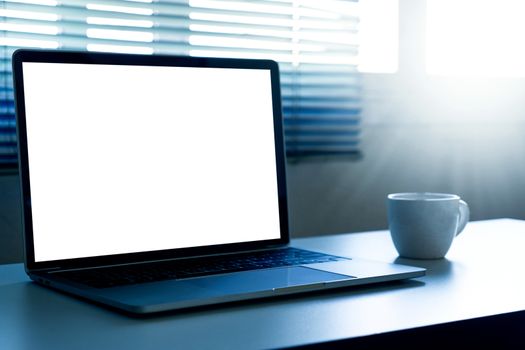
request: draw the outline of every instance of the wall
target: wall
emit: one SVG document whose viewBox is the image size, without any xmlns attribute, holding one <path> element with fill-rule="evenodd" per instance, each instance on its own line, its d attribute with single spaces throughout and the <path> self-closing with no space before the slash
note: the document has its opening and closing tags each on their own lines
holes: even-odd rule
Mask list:
<svg viewBox="0 0 525 350">
<path fill-rule="evenodd" d="M 10 174 L 0 174 L 0 263 L 21 262 L 23 257 L 22 239 L 21 230 L 21 220 L 20 209 L 18 176 Z"/>
<path fill-rule="evenodd" d="M 387 227 L 385 198 L 388 193 L 410 191 L 454 192 L 460 195 L 470 204 L 472 220 L 502 217 L 525 218 L 525 79 L 499 79 L 432 77 L 425 74 L 425 2 L 418 0 L 400 0 L 400 65 L 398 74 L 363 76 L 364 102 L 362 145 L 363 158 L 359 160 L 325 160 L 293 163 L 288 166 L 288 175 L 292 234 L 298 236 L 379 229 Z"/>
</svg>

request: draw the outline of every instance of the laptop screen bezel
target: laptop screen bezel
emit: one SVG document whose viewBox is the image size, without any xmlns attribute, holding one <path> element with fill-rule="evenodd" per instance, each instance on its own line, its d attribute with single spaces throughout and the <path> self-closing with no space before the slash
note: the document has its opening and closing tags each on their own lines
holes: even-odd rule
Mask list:
<svg viewBox="0 0 525 350">
<path fill-rule="evenodd" d="M 156 55 L 143 55 L 108 53 L 79 52 L 50 50 L 34 50 L 23 49 L 13 52 L 13 72 L 17 131 L 22 212 L 22 226 L 25 242 L 25 267 L 27 271 L 36 270 L 63 269 L 112 265 L 218 254 L 283 246 L 287 245 L 290 241 L 285 168 L 285 151 L 280 86 L 278 65 L 275 61 L 267 60 Z M 90 257 L 36 262 L 34 248 L 31 197 L 28 155 L 24 87 L 22 62 L 101 64 L 194 67 L 256 69 L 270 70 L 271 78 L 274 136 L 279 216 L 280 226 L 280 238 L 267 240 L 205 246 L 120 254 Z"/>
</svg>

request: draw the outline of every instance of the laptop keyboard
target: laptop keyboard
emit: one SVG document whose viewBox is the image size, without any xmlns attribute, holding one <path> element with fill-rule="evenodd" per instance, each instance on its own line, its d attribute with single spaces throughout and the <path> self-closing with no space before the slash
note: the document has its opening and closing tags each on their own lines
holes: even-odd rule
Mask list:
<svg viewBox="0 0 525 350">
<path fill-rule="evenodd" d="M 76 282 L 98 288 L 106 288 L 126 285 L 174 279 L 180 279 L 235 272 L 280 267 L 345 260 L 350 259 L 294 248 L 281 249 L 201 258 L 193 258 L 174 261 L 150 263 L 83 270 L 69 271 L 56 273 L 60 276 Z"/>
</svg>

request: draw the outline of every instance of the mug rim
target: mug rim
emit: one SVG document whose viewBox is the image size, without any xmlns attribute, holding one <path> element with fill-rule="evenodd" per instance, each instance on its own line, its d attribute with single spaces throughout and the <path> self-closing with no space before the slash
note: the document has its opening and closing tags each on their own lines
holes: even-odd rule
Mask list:
<svg viewBox="0 0 525 350">
<path fill-rule="evenodd" d="M 425 192 L 403 192 L 399 193 L 394 193 L 388 194 L 388 200 L 405 201 L 439 201 L 454 200 L 458 200 L 461 198 L 458 195 L 449 193 Z"/>
</svg>

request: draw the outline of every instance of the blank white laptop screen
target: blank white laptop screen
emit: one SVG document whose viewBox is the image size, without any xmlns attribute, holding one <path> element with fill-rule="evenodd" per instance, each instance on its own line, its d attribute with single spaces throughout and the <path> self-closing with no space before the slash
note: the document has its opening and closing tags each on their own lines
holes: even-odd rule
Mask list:
<svg viewBox="0 0 525 350">
<path fill-rule="evenodd" d="M 23 69 L 35 258 L 36 262 L 64 259 L 263 240 L 280 238 L 270 70 L 247 69 L 36 63 L 23 63 Z"/>
</svg>

